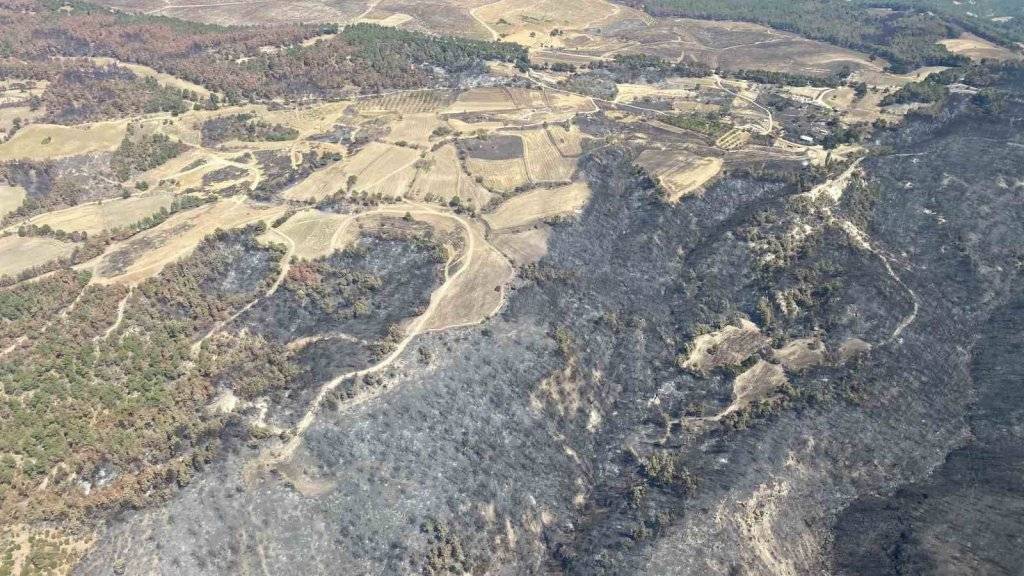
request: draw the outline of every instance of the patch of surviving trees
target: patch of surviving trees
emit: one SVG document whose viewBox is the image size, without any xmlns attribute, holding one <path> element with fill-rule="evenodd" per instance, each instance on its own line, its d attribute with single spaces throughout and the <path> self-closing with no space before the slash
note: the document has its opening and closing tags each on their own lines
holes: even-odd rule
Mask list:
<svg viewBox="0 0 1024 576">
<path fill-rule="evenodd" d="M 233 417 L 212 415 L 201 409 L 215 389 L 208 374 L 189 366 L 190 348 L 195 339 L 268 286 L 276 274 L 281 254 L 277 248 L 261 246 L 255 239 L 266 227 L 258 225 L 232 231 L 220 231 L 205 240 L 190 257 L 173 264 L 129 293 L 125 287 L 89 285 L 89 273 L 64 270 L 33 283 L 22 284 L 0 291 L 0 342 L 7 351 L 0 369 L 0 431 L 6 442 L 0 461 L 0 510 L 6 518 L 16 521 L 72 519 L 95 507 L 138 506 L 190 481 L 191 475 L 209 462 L 224 443 L 250 435 Z"/>
<path fill-rule="evenodd" d="M 83 2 L 61 4 L 39 0 L 9 0 L 0 5 L 0 76 L 50 81 L 52 85 L 39 103 L 52 105 L 51 121 L 77 122 L 144 111 L 183 111 L 199 105 L 213 108 L 225 101 L 232 103 L 281 97 L 332 96 L 443 84 L 449 76 L 484 71 L 482 60 L 500 60 L 526 67 L 527 51 L 517 44 L 433 36 L 367 24 L 352 25 L 339 30 L 337 26 L 288 25 L 256 27 L 224 27 L 186 22 L 164 17 L 125 14 Z M 201 103 L 195 93 L 164 87 L 150 79 L 140 80 L 131 72 L 119 67 L 100 67 L 78 60 L 53 60 L 52 55 L 109 57 L 126 62 L 142 64 L 203 86 L 217 93 Z M 303 47 L 303 40 L 335 31 L 337 35 Z M 271 53 L 259 49 L 267 45 L 283 48 Z"/>
</svg>

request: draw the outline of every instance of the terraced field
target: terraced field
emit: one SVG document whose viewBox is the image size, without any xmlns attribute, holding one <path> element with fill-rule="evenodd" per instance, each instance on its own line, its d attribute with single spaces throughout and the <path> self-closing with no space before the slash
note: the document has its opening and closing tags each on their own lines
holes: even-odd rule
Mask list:
<svg viewBox="0 0 1024 576">
<path fill-rule="evenodd" d="M 28 220 L 29 223 L 67 232 L 84 232 L 91 235 L 106 231 L 115 231 L 137 223 L 159 212 L 170 208 L 173 197 L 170 193 L 159 192 L 151 194 L 138 195 L 127 198 L 121 198 L 78 206 L 54 212 L 46 213 Z"/>
<path fill-rule="evenodd" d="M 425 0 L 197 2 L 105 0 L 131 16 L 84 5 L 12 0 L 0 8 L 0 484 L 0 575 L 501 574 L 775 575 L 1006 574 L 1019 560 L 1021 438 L 1016 366 L 1021 310 L 1024 78 L 1013 43 L 983 39 L 1014 24 L 981 0 L 986 20 L 943 20 L 937 2 L 921 10 L 879 0 L 869 14 L 901 26 L 899 50 L 937 32 L 935 66 L 909 71 L 866 53 L 752 23 L 660 16 L 703 0 Z M 775 7 L 787 15 L 813 3 L 796 1 Z M 78 113 L 116 120 L 70 124 Z"/>
</svg>

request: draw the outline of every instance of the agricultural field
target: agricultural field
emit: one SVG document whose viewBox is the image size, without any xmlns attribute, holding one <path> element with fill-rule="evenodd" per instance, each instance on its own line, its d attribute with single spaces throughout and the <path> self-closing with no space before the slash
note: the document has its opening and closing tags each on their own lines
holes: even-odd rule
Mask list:
<svg viewBox="0 0 1024 576">
<path fill-rule="evenodd" d="M 562 150 L 546 129 L 540 129 L 524 130 L 520 135 L 523 142 L 524 156 L 527 171 L 532 182 L 563 182 L 569 180 L 573 173 L 578 155 L 564 156 Z M 569 147 L 573 147 L 570 142 Z"/>
<path fill-rule="evenodd" d="M 492 244 L 507 257 L 512 264 L 518 266 L 523 266 L 538 263 L 547 253 L 551 230 L 547 225 L 540 225 L 522 230 L 496 233 L 491 238 Z"/>
<path fill-rule="evenodd" d="M 436 114 L 428 113 L 417 113 L 415 114 L 405 114 L 396 122 L 391 125 L 391 129 L 388 135 L 388 141 L 395 143 L 399 142 L 414 144 L 420 146 L 427 146 L 434 131 L 440 126 L 442 121 Z"/>
<path fill-rule="evenodd" d="M 512 159 L 499 159 L 495 160 L 470 158 L 466 160 L 466 168 L 469 174 L 487 188 L 499 192 L 510 192 L 529 183 L 531 179 L 524 160 L 520 158 Z"/>
<path fill-rule="evenodd" d="M 276 230 L 290 239 L 294 247 L 291 253 L 295 257 L 305 259 L 313 259 L 328 255 L 348 245 L 358 235 L 354 229 L 349 235 L 345 232 L 354 216 L 320 212 L 316 210 L 308 210 L 293 215 L 281 226 Z M 273 236 L 268 236 L 268 240 L 274 241 Z"/>
<path fill-rule="evenodd" d="M 24 188 L 17 186 L 0 185 L 0 218 L 17 209 L 23 202 L 26 196 Z"/>
<path fill-rule="evenodd" d="M 1024 67 L 1010 0 L 981 0 L 952 8 L 939 0 L 363 0 L 345 3 L 323 0 L 103 0 L 102 5 L 9 0 L 0 15 L 0 576 L 304 574 L 539 574 L 736 575 L 993 573 L 1024 562 L 1005 535 L 1022 533 L 1020 410 L 1014 412 L 1022 320 Z M 864 17 L 866 30 L 848 28 L 851 15 Z"/>
<path fill-rule="evenodd" d="M 13 233 L 0 238 L 0 277 L 9 276 L 13 277 L 26 270 L 62 258 L 69 257 L 76 247 L 76 244 L 47 237 L 34 237 L 22 238 Z"/>
<path fill-rule="evenodd" d="M 510 90 L 499 87 L 494 88 L 482 88 L 463 92 L 443 111 L 447 114 L 460 114 L 486 112 L 498 112 L 514 110 L 518 108 Z"/>
<path fill-rule="evenodd" d="M 970 33 L 965 33 L 956 38 L 941 40 L 939 43 L 952 53 L 966 56 L 975 60 L 989 59 L 998 60 L 1015 60 L 1023 58 L 1021 54 L 1003 46 L 998 45 L 990 41 Z"/>
<path fill-rule="evenodd" d="M 643 151 L 637 160 L 638 164 L 648 170 L 666 190 L 666 199 L 671 202 L 675 202 L 687 195 L 698 191 L 718 175 L 724 165 L 721 157 L 701 157 L 680 149 L 672 149 L 660 150 L 652 148 Z"/>
<path fill-rule="evenodd" d="M 404 185 L 410 183 L 415 174 L 414 164 L 421 154 L 412 148 L 376 142 L 368 145 L 350 158 L 345 164 L 344 174 L 348 177 L 355 177 L 354 186 L 369 193 L 388 192 L 402 196 L 404 192 Z"/>
<path fill-rule="evenodd" d="M 0 162 L 11 160 L 43 160 L 97 152 L 110 152 L 116 149 L 124 137 L 127 126 L 127 121 L 118 120 L 72 127 L 46 124 L 31 124 L 15 133 L 13 137 L 0 145 Z"/>
<path fill-rule="evenodd" d="M 568 185 L 551 188 L 538 188 L 516 196 L 500 204 L 495 210 L 484 217 L 491 228 L 497 232 L 506 231 L 511 229 L 528 227 L 544 220 L 560 216 L 571 216 L 585 206 L 590 196 L 590 191 L 586 184 L 574 183 Z"/>
<path fill-rule="evenodd" d="M 283 206 L 254 206 L 241 199 L 227 199 L 204 206 L 180 212 L 173 215 L 157 226 L 111 246 L 102 257 L 86 266 L 94 272 L 93 282 L 100 284 L 136 284 L 160 273 L 164 267 L 188 255 L 209 235 L 218 229 L 234 228 L 257 222 L 269 222 L 283 215 L 286 210 Z"/>
<path fill-rule="evenodd" d="M 384 110 L 401 114 L 415 114 L 437 112 L 450 106 L 456 94 L 450 90 L 428 89 L 391 93 L 383 95 L 365 98 L 358 101 L 357 106 L 362 110 Z"/>
<path fill-rule="evenodd" d="M 434 200 L 446 205 L 456 197 L 477 207 L 487 206 L 493 195 L 485 188 L 475 181 L 473 177 L 463 169 L 454 145 L 448 144 L 428 154 L 423 164 L 419 169 L 409 194 L 411 198 L 418 200 Z"/>
<path fill-rule="evenodd" d="M 159 192 L 150 194 L 139 194 L 135 196 L 91 203 L 53 212 L 46 213 L 28 220 L 27 223 L 39 226 L 48 226 L 53 229 L 68 232 L 84 232 L 90 235 L 97 234 L 104 231 L 111 232 L 133 225 L 159 212 L 170 208 L 173 197 L 170 193 Z"/>
</svg>

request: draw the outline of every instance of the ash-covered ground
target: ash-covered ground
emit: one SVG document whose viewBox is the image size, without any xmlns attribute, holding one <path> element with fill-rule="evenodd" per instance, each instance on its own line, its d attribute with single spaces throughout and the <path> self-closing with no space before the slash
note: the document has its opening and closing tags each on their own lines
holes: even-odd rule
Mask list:
<svg viewBox="0 0 1024 576">
<path fill-rule="evenodd" d="M 798 179 L 728 175 L 703 194 L 668 206 L 625 147 L 603 147 L 580 162 L 594 195 L 579 220 L 554 224 L 548 253 L 537 265 L 521 270 L 504 311 L 481 326 L 420 336 L 382 376 L 380 392 L 326 403 L 293 459 L 262 468 L 257 464 L 273 447 L 225 438 L 232 451 L 162 506 L 119 514 L 77 570 L 82 574 L 722 574 L 1014 574 L 1021 564 L 1024 517 L 1020 508 L 1024 462 L 1019 361 L 1022 303 L 1019 278 L 1024 252 L 1024 103 L 1012 96 L 995 112 L 959 99 L 936 118 L 917 118 L 883 136 L 857 182 L 834 207 L 808 201 Z M 821 360 L 785 372 L 785 382 L 755 404 L 737 409 L 732 384 L 756 362 L 775 363 L 774 350 L 802 337 L 820 340 L 827 352 Z M 695 337 L 742 320 L 757 324 L 766 342 L 740 363 L 699 372 L 680 367 Z M 812 230 L 797 243 L 792 230 Z"/>
</svg>

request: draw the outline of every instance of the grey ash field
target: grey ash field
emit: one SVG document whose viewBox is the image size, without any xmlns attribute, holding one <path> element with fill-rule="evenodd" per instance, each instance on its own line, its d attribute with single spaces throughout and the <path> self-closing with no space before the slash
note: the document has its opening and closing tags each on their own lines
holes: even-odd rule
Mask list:
<svg viewBox="0 0 1024 576">
<path fill-rule="evenodd" d="M 1015 576 L 1024 564 L 1024 139 L 1024 12 L 1011 2 L 980 0 L 970 8 L 939 2 L 657 0 L 649 5 L 601 0 L 392 0 L 344 4 L 316 1 L 68 3 L 0 0 L 0 575 L 428 575 Z"/>
</svg>

